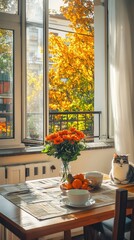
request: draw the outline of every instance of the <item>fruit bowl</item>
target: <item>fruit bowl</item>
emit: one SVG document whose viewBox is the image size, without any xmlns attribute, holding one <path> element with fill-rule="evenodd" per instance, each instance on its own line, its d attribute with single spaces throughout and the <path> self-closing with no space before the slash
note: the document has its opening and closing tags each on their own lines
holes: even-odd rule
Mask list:
<svg viewBox="0 0 134 240">
<path fill-rule="evenodd" d="M 84 174 L 80 173 L 81 174 L 71 175 L 73 174 L 68 174 L 67 179 L 64 183 L 60 184 L 60 189 L 61 187 L 62 192 L 66 194 L 67 191 L 71 189 L 80 189 L 89 190 L 89 191 L 93 189 L 92 184 L 91 186 L 92 182 L 91 181 L 85 178 Z"/>
</svg>

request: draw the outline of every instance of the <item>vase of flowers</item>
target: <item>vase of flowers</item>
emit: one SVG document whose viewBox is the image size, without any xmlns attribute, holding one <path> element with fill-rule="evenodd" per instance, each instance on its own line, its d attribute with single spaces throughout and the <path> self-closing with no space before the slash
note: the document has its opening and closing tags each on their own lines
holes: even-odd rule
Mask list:
<svg viewBox="0 0 134 240">
<path fill-rule="evenodd" d="M 70 171 L 69 167 L 69 163 L 72 161 L 76 160 L 78 156 L 79 156 L 81 151 L 85 149 L 84 139 L 85 137 L 84 133 L 81 131 L 77 130 L 73 127 L 72 127 L 68 130 L 64 130 L 58 131 L 47 136 L 46 136 L 44 149 L 41 151 L 43 152 L 50 156 L 54 156 L 54 157 L 62 160 L 62 172 L 61 170 L 62 175 L 61 178 L 63 182 L 66 181 L 67 176 Z"/>
</svg>

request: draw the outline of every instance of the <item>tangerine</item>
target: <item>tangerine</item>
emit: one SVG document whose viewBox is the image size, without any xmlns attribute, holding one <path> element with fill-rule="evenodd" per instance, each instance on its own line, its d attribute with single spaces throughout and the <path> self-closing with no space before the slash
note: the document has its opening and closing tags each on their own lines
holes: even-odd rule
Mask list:
<svg viewBox="0 0 134 240">
<path fill-rule="evenodd" d="M 83 184 L 87 184 L 88 186 L 89 182 L 87 179 L 84 179 L 83 182 Z"/>
<path fill-rule="evenodd" d="M 82 184 L 82 187 L 80 188 L 88 190 L 88 185 L 86 184 Z"/>
<path fill-rule="evenodd" d="M 77 174 L 73 177 L 76 179 L 78 179 L 82 181 L 84 180 L 84 174 L 80 173 L 81 174 Z"/>
<path fill-rule="evenodd" d="M 72 187 L 76 189 L 78 189 L 82 187 L 82 181 L 79 179 L 74 179 L 74 181 L 72 183 Z"/>
<path fill-rule="evenodd" d="M 66 183 L 66 188 L 67 190 L 72 189 L 72 184 L 70 183 Z"/>
</svg>

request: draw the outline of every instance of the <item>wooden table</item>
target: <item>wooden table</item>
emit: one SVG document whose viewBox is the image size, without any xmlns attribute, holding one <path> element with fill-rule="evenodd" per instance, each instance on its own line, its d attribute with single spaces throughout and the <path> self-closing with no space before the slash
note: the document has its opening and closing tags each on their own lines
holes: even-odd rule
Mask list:
<svg viewBox="0 0 134 240">
<path fill-rule="evenodd" d="M 69 240 L 71 239 L 70 232 L 70 230 L 75 228 L 84 226 L 96 223 L 110 218 L 114 216 L 114 208 L 115 208 L 114 204 L 98 208 L 85 210 L 83 211 L 58 217 L 40 221 L 35 218 L 9 201 L 7 199 L 0 195 L 0 223 L 3 225 L 22 240 L 34 240 L 39 238 L 40 237 L 51 234 L 60 232 L 64 231 L 64 239 Z M 125 188 L 134 193 L 134 185 L 130 185 L 126 187 Z"/>
</svg>

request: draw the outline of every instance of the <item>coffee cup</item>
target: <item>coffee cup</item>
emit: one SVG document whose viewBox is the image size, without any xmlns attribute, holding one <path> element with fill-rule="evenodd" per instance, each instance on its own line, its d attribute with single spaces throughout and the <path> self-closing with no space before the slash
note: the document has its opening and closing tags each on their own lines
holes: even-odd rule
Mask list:
<svg viewBox="0 0 134 240">
<path fill-rule="evenodd" d="M 68 189 L 67 195 L 70 203 L 74 205 L 82 205 L 86 203 L 90 197 L 90 194 L 88 190 L 80 189 L 70 189 L 69 191 Z"/>
</svg>

